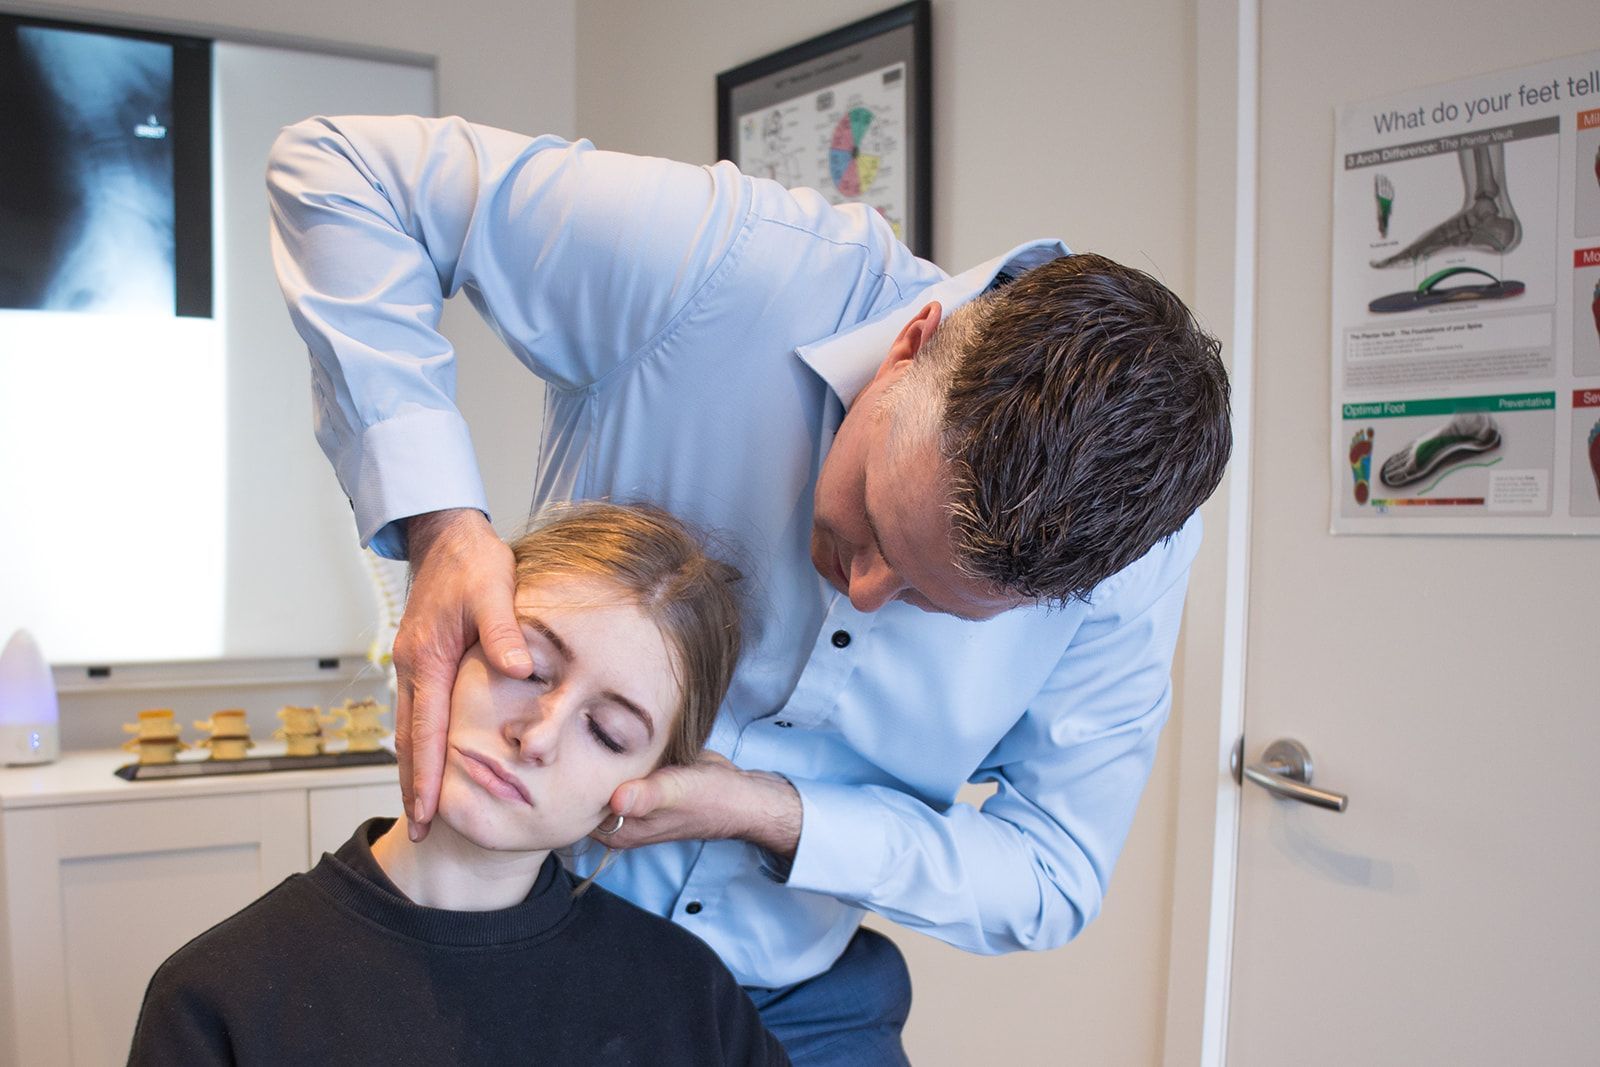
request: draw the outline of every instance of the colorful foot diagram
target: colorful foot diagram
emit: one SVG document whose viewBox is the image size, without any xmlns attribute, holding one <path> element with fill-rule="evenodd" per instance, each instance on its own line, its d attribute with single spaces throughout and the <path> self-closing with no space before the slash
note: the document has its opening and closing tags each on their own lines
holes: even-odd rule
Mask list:
<svg viewBox="0 0 1600 1067">
<path fill-rule="evenodd" d="M 1349 457 L 1354 483 L 1353 494 L 1357 504 L 1364 505 L 1368 502 L 1369 494 L 1373 431 L 1370 427 L 1356 433 L 1352 440 Z"/>
<path fill-rule="evenodd" d="M 1385 460 L 1380 471 L 1381 482 L 1391 488 L 1399 488 L 1422 480 L 1440 468 L 1460 463 L 1498 448 L 1503 441 L 1495 419 L 1479 411 L 1457 415 L 1430 433 L 1417 438 Z"/>
<path fill-rule="evenodd" d="M 1600 335 L 1600 280 L 1597 280 L 1594 291 L 1593 301 L 1591 306 L 1596 328 L 1597 335 Z"/>
<path fill-rule="evenodd" d="M 1600 495 L 1600 421 L 1596 421 L 1595 426 L 1591 428 L 1588 439 L 1588 455 L 1595 481 L 1597 495 Z"/>
</svg>

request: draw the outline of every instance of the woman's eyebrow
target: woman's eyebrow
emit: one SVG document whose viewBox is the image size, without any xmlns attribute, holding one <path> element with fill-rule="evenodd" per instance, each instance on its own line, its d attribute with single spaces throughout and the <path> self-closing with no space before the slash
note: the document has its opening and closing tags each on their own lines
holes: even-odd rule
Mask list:
<svg viewBox="0 0 1600 1067">
<path fill-rule="evenodd" d="M 519 611 L 516 616 L 519 622 L 535 630 L 551 643 L 561 657 L 571 663 L 576 663 L 576 656 L 563 639 L 541 619 L 534 615 Z M 654 725 L 652 716 L 641 706 L 614 690 L 607 690 L 600 694 L 636 717 L 642 722 L 650 739 L 654 738 Z"/>
<path fill-rule="evenodd" d="M 528 613 L 518 612 L 516 616 L 519 622 L 537 631 L 548 640 L 562 657 L 570 662 L 576 658 L 569 647 L 557 633 L 538 617 Z"/>
<path fill-rule="evenodd" d="M 602 696 L 612 701 L 640 720 L 646 729 L 648 737 L 653 740 L 654 734 L 654 727 L 652 718 L 648 712 L 637 704 L 613 690 L 607 690 L 602 693 Z"/>
</svg>

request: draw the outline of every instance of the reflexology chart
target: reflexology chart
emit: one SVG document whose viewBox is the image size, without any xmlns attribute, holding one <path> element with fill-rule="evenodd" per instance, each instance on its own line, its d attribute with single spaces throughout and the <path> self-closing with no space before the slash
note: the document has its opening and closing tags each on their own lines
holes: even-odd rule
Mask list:
<svg viewBox="0 0 1600 1067">
<path fill-rule="evenodd" d="M 1600 534 L 1600 52 L 1407 92 L 1338 109 L 1333 211 L 1332 370 L 1332 528 L 1335 533 Z"/>
<path fill-rule="evenodd" d="M 896 63 L 854 77 L 823 90 L 773 104 L 739 117 L 738 130 L 741 166 L 747 173 L 776 180 L 788 186 L 806 186 L 819 190 L 831 203 L 862 202 L 880 212 L 902 238 L 908 206 L 906 136 L 903 128 L 906 111 L 906 64 Z"/>
</svg>

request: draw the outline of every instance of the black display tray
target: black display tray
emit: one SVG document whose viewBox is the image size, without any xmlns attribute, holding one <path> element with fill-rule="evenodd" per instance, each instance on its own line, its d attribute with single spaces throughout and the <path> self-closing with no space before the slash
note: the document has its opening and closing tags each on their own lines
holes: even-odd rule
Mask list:
<svg viewBox="0 0 1600 1067">
<path fill-rule="evenodd" d="M 238 760 L 218 760 L 212 759 L 161 764 L 129 764 L 114 770 L 117 776 L 129 781 L 161 780 L 178 778 L 376 765 L 393 765 L 397 763 L 397 756 L 385 749 L 372 751 L 327 753 L 311 756 L 273 756 L 251 757 Z"/>
</svg>

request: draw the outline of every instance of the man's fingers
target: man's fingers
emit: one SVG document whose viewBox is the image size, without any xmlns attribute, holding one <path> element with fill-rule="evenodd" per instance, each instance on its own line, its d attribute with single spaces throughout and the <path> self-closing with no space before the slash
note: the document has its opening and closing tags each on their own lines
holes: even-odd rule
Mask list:
<svg viewBox="0 0 1600 1067">
<path fill-rule="evenodd" d="M 412 703 L 412 688 L 409 678 L 400 678 L 397 685 L 395 723 L 395 737 L 404 810 L 408 819 L 413 811 L 414 791 L 412 780 L 411 723 Z"/>
<path fill-rule="evenodd" d="M 397 696 L 396 744 L 401 763 L 402 790 L 414 840 L 420 840 L 437 810 L 446 746 L 451 695 L 461 659 L 472 645 L 481 643 L 491 666 L 510 677 L 528 677 L 533 667 L 513 611 L 515 585 L 511 549 L 494 534 L 483 514 L 468 508 L 413 515 L 406 520 L 406 537 L 411 566 L 411 583 L 393 654 L 399 688 Z"/>
<path fill-rule="evenodd" d="M 685 798 L 687 785 L 686 768 L 670 767 L 657 771 L 645 778 L 622 783 L 613 793 L 611 807 L 613 811 L 628 818 L 637 819 L 657 814 L 678 804 Z"/>
<path fill-rule="evenodd" d="M 614 791 L 611 801 L 611 811 L 629 818 L 641 818 L 651 813 L 659 804 L 653 784 L 649 779 L 637 779 L 622 783 Z"/>
<path fill-rule="evenodd" d="M 428 824 L 436 812 L 445 756 L 448 722 L 450 689 L 448 685 L 419 685 L 414 692 L 410 731 L 412 799 L 407 810 L 414 824 Z"/>
<path fill-rule="evenodd" d="M 521 628 L 512 616 L 512 603 L 508 600 L 502 604 L 494 604 L 495 609 L 503 608 L 504 615 L 484 620 L 479 626 L 479 641 L 488 660 L 500 674 L 515 678 L 526 678 L 532 673 L 533 665 Z"/>
</svg>

